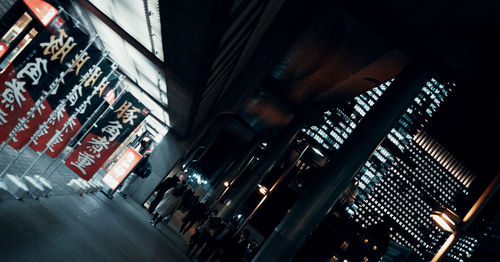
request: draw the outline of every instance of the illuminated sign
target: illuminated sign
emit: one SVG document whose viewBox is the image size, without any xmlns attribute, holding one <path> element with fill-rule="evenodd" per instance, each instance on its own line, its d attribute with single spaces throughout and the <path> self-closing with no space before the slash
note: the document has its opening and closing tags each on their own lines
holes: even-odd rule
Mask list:
<svg viewBox="0 0 500 262">
<path fill-rule="evenodd" d="M 28 7 L 36 16 L 44 26 L 47 26 L 54 17 L 58 14 L 58 10 L 48 3 L 42 0 L 24 0 L 24 2 Z"/>
<path fill-rule="evenodd" d="M 113 190 L 121 183 L 132 170 L 142 157 L 138 152 L 131 147 L 129 147 L 123 154 L 119 159 L 102 179 L 103 182 Z"/>
<path fill-rule="evenodd" d="M 110 105 L 114 103 L 116 97 L 115 93 L 113 89 L 112 89 L 110 90 L 109 90 L 107 94 L 106 94 L 104 99 L 110 104 Z"/>
<path fill-rule="evenodd" d="M 0 59 L 3 56 L 8 49 L 8 45 L 2 42 L 0 42 Z"/>
</svg>

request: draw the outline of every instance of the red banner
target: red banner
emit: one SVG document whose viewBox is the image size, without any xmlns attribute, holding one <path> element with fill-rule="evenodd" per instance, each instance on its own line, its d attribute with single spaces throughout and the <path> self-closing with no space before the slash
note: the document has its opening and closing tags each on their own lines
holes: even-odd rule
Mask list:
<svg viewBox="0 0 500 262">
<path fill-rule="evenodd" d="M 75 136 L 82 126 L 79 121 L 79 120 L 75 118 L 72 124 L 74 123 L 74 126 L 71 128 L 67 128 L 63 131 L 59 137 L 46 152 L 46 154 L 53 158 L 57 157 L 64 149 L 71 139 Z"/>
<path fill-rule="evenodd" d="M 112 189 L 115 190 L 117 186 L 121 183 L 137 164 L 141 160 L 142 156 L 135 150 L 130 146 L 122 155 L 119 159 L 102 179 L 103 182 Z"/>
<path fill-rule="evenodd" d="M 1 96 L 0 103 L 0 142 L 7 140 L 11 131 L 15 128 L 19 120 L 26 116 L 28 110 L 33 107 L 35 103 L 26 89 L 24 80 L 19 80 L 16 76 L 18 73 L 12 64 L 0 76 L 0 92 Z M 16 149 L 20 149 L 30 138 L 30 134 L 34 133 L 39 124 L 51 114 L 52 110 L 46 100 L 38 109 L 29 121 L 31 124 L 30 126 L 26 125 L 21 129 L 15 139 L 9 144 Z"/>
<path fill-rule="evenodd" d="M 25 126 L 20 129 L 12 141 L 8 142 L 10 146 L 17 150 L 21 149 L 22 147 L 30 141 L 32 135 L 37 135 L 38 127 L 44 123 L 44 119 L 48 119 L 52 112 L 52 110 L 48 102 L 44 101 L 41 106 L 36 112 L 29 120 Z"/>
<path fill-rule="evenodd" d="M 94 174 L 106 161 L 135 128 L 143 121 L 149 112 L 145 106 L 141 103 L 131 93 L 125 93 L 120 99 L 115 102 L 116 106 L 114 110 L 109 111 L 97 122 L 95 126 L 90 129 L 89 133 L 83 140 L 79 146 L 75 148 L 71 155 L 65 160 L 65 164 L 78 175 L 88 181 Z"/>
<path fill-rule="evenodd" d="M 102 165 L 107 159 L 120 145 L 120 143 L 115 141 L 110 141 L 103 137 L 94 134 L 90 134 L 85 137 L 81 144 L 65 161 L 66 165 L 78 175 L 88 181 Z"/>
<path fill-rule="evenodd" d="M 45 129 L 41 132 L 39 136 L 35 136 L 35 140 L 30 146 L 34 151 L 39 152 L 45 150 L 50 140 L 55 136 L 57 131 L 62 131 L 55 143 L 60 150 L 55 150 L 55 148 L 50 148 L 47 154 L 54 158 L 64 149 L 63 144 L 66 145 L 70 140 L 73 135 L 77 133 L 79 129 L 104 100 L 104 92 L 109 88 L 110 82 L 113 88 L 118 79 L 111 80 L 106 77 L 112 69 L 108 62 L 102 62 L 99 66 L 95 65 L 87 72 L 87 78 L 94 81 L 86 81 L 80 78 L 80 81 L 87 83 L 80 86 L 76 85 L 73 89 L 67 96 L 67 101 L 63 109 L 58 113 L 56 117 L 49 121 Z M 57 98 L 52 104 L 60 104 L 64 98 L 60 98 L 60 102 Z M 76 116 L 66 125 L 71 116 L 76 114 Z M 63 129 L 66 124 L 65 131 Z"/>
<path fill-rule="evenodd" d="M 64 86 L 65 81 L 71 82 L 68 74 L 64 80 L 62 72 L 69 68 L 70 72 L 79 70 L 81 65 L 75 62 L 74 59 L 88 42 L 88 36 L 68 21 L 58 16 L 47 28 L 39 32 L 35 38 L 0 76 L 0 142 L 8 139 L 11 131 L 20 129 L 10 145 L 18 149 L 28 142 L 38 129 L 40 125 L 46 120 L 56 106 L 50 104 L 52 96 L 65 96 L 65 91 L 69 89 Z M 41 105 L 28 121 L 21 125 L 28 113 L 43 94 L 50 90 L 49 99 Z M 36 135 L 41 135 L 47 130 L 42 130 Z"/>
<path fill-rule="evenodd" d="M 63 127 L 66 121 L 68 121 L 70 117 L 68 115 L 64 107 L 62 111 L 61 109 L 56 117 L 56 118 L 49 122 L 46 128 L 42 131 L 38 130 L 38 134 L 34 134 L 37 138 L 29 146 L 36 152 L 40 152 L 44 150 L 52 137 L 56 132 L 58 130 L 62 130 Z M 81 127 L 74 118 L 70 125 L 72 128 L 77 127 Z M 21 133 L 20 137 L 24 137 Z M 33 124 L 29 127 L 34 126 Z M 40 123 L 40 126 L 42 124 L 44 123 Z M 50 117 L 44 118 L 46 119 Z"/>
</svg>

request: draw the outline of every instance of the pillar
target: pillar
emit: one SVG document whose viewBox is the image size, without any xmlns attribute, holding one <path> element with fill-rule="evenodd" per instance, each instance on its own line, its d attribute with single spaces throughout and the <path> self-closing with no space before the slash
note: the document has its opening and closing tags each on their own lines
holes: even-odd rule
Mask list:
<svg viewBox="0 0 500 262">
<path fill-rule="evenodd" d="M 243 172 L 245 168 L 249 162 L 256 149 L 261 142 L 261 136 L 256 136 L 253 140 L 250 144 L 251 144 L 250 148 L 246 150 L 239 153 L 238 155 L 228 167 L 223 174 L 220 179 L 212 184 L 212 186 L 206 196 L 204 197 L 207 201 L 208 206 L 214 206 L 218 196 L 224 191 L 225 187 L 223 184 L 224 180 L 230 181 L 237 178 L 241 172 Z"/>
<path fill-rule="evenodd" d="M 228 218 L 232 217 L 248 198 L 268 172 L 273 168 L 275 164 L 283 158 L 288 151 L 289 147 L 292 143 L 303 124 L 302 118 L 296 117 L 284 128 L 282 133 L 270 144 L 270 149 L 259 162 L 258 162 L 253 171 L 246 176 L 238 179 L 237 184 L 225 202 L 223 207 L 219 213 L 219 216 L 223 218 Z"/>
<path fill-rule="evenodd" d="M 392 85 L 385 92 L 376 104 L 367 114 L 336 154 L 335 159 L 331 159 L 325 166 L 315 179 L 306 189 L 294 205 L 266 241 L 252 261 L 264 261 L 268 262 L 279 261 L 291 261 L 305 241 L 330 210 L 335 202 L 350 183 L 356 173 L 370 157 L 421 88 L 431 77 L 428 66 L 418 63 L 410 63 L 396 78 Z"/>
</svg>

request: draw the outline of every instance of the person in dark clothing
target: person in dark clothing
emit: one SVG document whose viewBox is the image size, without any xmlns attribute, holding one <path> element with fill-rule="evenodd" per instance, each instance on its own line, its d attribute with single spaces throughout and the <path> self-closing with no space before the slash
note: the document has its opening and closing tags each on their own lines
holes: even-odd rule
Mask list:
<svg viewBox="0 0 500 262">
<path fill-rule="evenodd" d="M 127 197 L 130 186 L 137 178 L 138 177 L 144 178 L 148 177 L 151 173 L 152 169 L 151 170 L 151 165 L 148 160 L 150 155 L 150 152 L 144 152 L 143 157 L 141 159 L 131 172 L 126 178 L 120 189 L 119 188 L 118 192 L 121 196 L 125 198 Z"/>
<path fill-rule="evenodd" d="M 198 257 L 198 262 L 205 261 L 210 257 L 210 261 L 217 261 L 222 254 L 224 247 L 231 244 L 232 239 L 237 230 L 235 222 L 233 220 L 229 220 L 225 225 L 221 226 L 219 231 L 214 235 L 214 241 L 208 243 L 203 249 Z"/>
<path fill-rule="evenodd" d="M 218 217 L 211 217 L 202 225 L 197 228 L 195 233 L 191 237 L 188 245 L 188 249 L 186 254 L 191 258 L 195 256 L 198 252 L 202 248 L 207 245 L 211 245 L 214 240 L 215 235 L 220 228 L 222 223 L 222 219 Z M 190 253 L 191 251 L 194 251 L 190 254 Z"/>
<path fill-rule="evenodd" d="M 183 217 L 183 222 L 178 232 L 182 232 L 182 234 L 184 234 L 199 220 L 204 216 L 207 208 L 206 207 L 205 203 L 197 202 L 188 212 L 184 218 Z"/>
<path fill-rule="evenodd" d="M 144 154 L 150 147 L 151 143 L 152 145 L 152 139 L 150 137 L 146 137 L 140 142 L 141 148 L 140 146 L 139 152 L 140 154 Z"/>
<path fill-rule="evenodd" d="M 189 204 L 187 203 L 193 201 L 193 199 L 197 199 L 195 200 L 198 201 L 197 196 L 195 196 L 193 191 L 190 188 L 183 192 L 182 201 L 179 209 L 183 212 L 187 211 L 188 209 Z"/>
<path fill-rule="evenodd" d="M 150 213 L 154 212 L 154 211 L 159 203 L 163 198 L 164 195 L 166 191 L 175 186 L 179 181 L 179 177 L 175 174 L 174 176 L 167 178 L 156 187 L 155 192 L 156 190 L 158 191 L 156 195 L 154 200 L 152 201 L 148 210 Z"/>
<path fill-rule="evenodd" d="M 248 238 L 251 232 L 246 229 L 241 232 L 241 233 L 234 236 L 224 247 L 220 262 L 234 262 L 241 261 L 241 259 L 245 253 L 246 250 L 249 244 L 249 242 Z"/>
</svg>

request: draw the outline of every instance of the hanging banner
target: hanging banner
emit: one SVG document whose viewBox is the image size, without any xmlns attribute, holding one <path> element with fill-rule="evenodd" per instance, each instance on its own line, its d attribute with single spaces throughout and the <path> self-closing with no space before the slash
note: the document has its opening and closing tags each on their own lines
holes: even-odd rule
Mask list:
<svg viewBox="0 0 500 262">
<path fill-rule="evenodd" d="M 120 183 L 121 183 L 137 164 L 141 160 L 142 156 L 134 149 L 131 147 L 129 147 L 107 173 L 102 179 L 105 184 L 113 190 L 115 190 Z"/>
<path fill-rule="evenodd" d="M 11 132 L 22 119 L 27 116 L 29 111 L 36 106 L 36 112 L 22 128 L 10 145 L 17 149 L 21 148 L 29 139 L 52 111 L 52 107 L 47 100 L 39 106 L 34 103 L 44 94 L 48 94 L 49 90 L 58 90 L 59 85 L 65 84 L 64 72 L 68 69 L 75 70 L 79 69 L 76 58 L 88 44 L 89 38 L 86 34 L 74 26 L 72 22 L 60 15 L 55 17 L 49 25 L 38 34 L 2 74 L 0 78 L 0 92 L 1 96 L 0 103 L 0 141 L 7 140 Z"/>
<path fill-rule="evenodd" d="M 57 157 L 64 149 L 65 147 L 77 133 L 83 125 L 91 116 L 94 111 L 98 109 L 99 105 L 105 101 L 106 93 L 114 89 L 119 81 L 119 76 L 114 74 L 107 79 L 102 79 L 100 83 L 92 88 L 94 90 L 83 100 L 82 100 L 78 107 L 73 110 L 69 107 L 68 111 L 71 115 L 76 112 L 76 118 L 74 118 L 68 129 L 62 130 L 64 123 L 68 120 L 62 119 L 57 130 L 63 131 L 59 137 L 51 146 L 47 151 L 46 154 L 53 158 Z M 51 138 L 51 137 L 46 136 L 46 142 L 40 142 L 39 145 L 46 146 Z M 108 107 L 108 103 L 104 103 L 104 110 Z M 69 118 L 66 114 L 65 118 Z"/>
<path fill-rule="evenodd" d="M 56 134 L 57 130 L 62 130 L 65 124 L 73 114 L 77 113 L 81 117 L 71 119 L 70 127 L 65 129 L 63 134 L 68 142 L 72 135 L 76 134 L 83 124 L 86 118 L 99 106 L 100 102 L 104 100 L 101 90 L 105 91 L 109 86 L 110 82 L 106 77 L 110 74 L 112 64 L 108 61 L 104 61 L 97 65 L 88 66 L 88 72 L 84 74 L 79 80 L 75 80 L 74 87 L 65 89 L 63 92 L 58 92 L 48 97 L 49 103 L 53 108 L 67 100 L 63 109 L 58 113 L 56 118 L 51 120 L 43 131 L 38 133 L 34 141 L 30 146 L 34 151 L 39 152 L 43 151 L 46 147 L 50 139 Z M 46 153 L 52 157 L 56 157 L 60 150 L 51 149 Z M 101 55 L 99 49 L 95 54 L 95 63 L 99 62 Z M 119 80 L 116 76 L 113 80 L 112 87 Z M 63 142 L 61 135 L 57 142 Z M 68 76 L 74 76 L 72 73 Z M 92 49 L 96 49 L 92 47 L 88 49 Z M 62 145 L 57 143 L 59 147 Z"/>
<path fill-rule="evenodd" d="M 41 90 L 33 90 L 29 93 L 32 97 L 38 99 L 43 93 L 47 95 L 48 111 L 52 112 L 70 92 L 78 87 L 78 83 L 86 80 L 89 73 L 101 57 L 101 52 L 96 48 L 91 46 L 85 51 L 86 42 L 81 42 L 82 38 L 88 40 L 88 36 L 78 29 L 74 27 L 71 21 L 66 22 L 58 15 L 47 29 L 54 32 L 60 32 L 59 37 L 64 37 L 63 32 L 69 31 L 75 39 L 79 39 L 79 48 L 75 48 L 67 54 L 73 59 L 67 61 L 65 64 L 49 63 L 49 72 L 55 75 L 55 82 L 47 82 L 46 88 Z M 54 133 L 56 128 L 46 128 L 40 131 L 39 128 L 48 117 L 35 117 L 27 122 L 25 126 L 16 136 L 14 140 L 8 144 L 17 149 L 22 148 L 33 136 L 37 137 L 43 135 L 49 135 Z M 57 112 L 57 116 L 58 122 L 69 118 L 67 112 L 65 115 L 65 107 L 62 110 Z M 51 37 L 51 41 L 56 41 L 55 38 Z M 55 125 L 54 121 L 51 121 L 53 127 Z M 40 46 L 44 46 L 43 42 Z M 67 71 L 67 74 L 63 74 Z"/>
<path fill-rule="evenodd" d="M 65 164 L 78 175 L 88 181 L 95 173 L 128 136 L 145 118 L 149 114 L 149 110 L 130 93 L 125 93 L 114 105 L 114 109 L 109 111 L 96 123 L 97 127 L 93 127 L 81 143 L 71 154 L 65 161 Z"/>
</svg>

